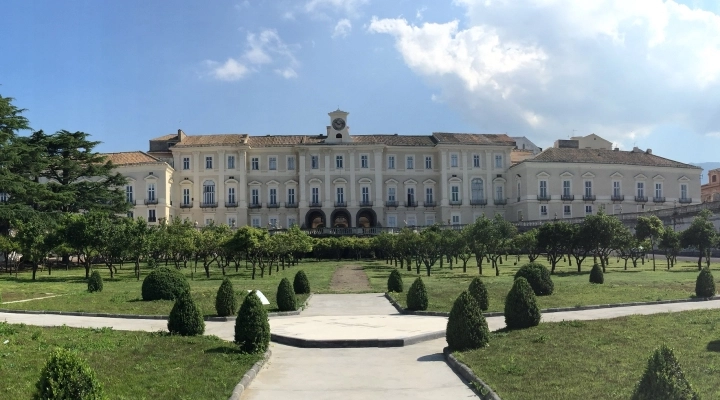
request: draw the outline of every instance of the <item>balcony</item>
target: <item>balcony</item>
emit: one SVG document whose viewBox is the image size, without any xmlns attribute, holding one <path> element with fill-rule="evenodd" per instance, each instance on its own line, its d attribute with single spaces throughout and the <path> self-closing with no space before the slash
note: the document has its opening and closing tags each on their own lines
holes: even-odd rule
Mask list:
<svg viewBox="0 0 720 400">
<path fill-rule="evenodd" d="M 238 207 L 238 203 L 236 202 L 225 202 L 225 207 L 228 208 L 236 208 Z"/>
<path fill-rule="evenodd" d="M 583 201 L 594 201 L 596 200 L 596 196 L 594 195 L 583 195 Z"/>
<path fill-rule="evenodd" d="M 436 202 L 434 201 L 425 201 L 423 204 L 424 207 L 427 208 L 433 208 L 437 206 Z"/>
<path fill-rule="evenodd" d="M 157 205 L 158 203 L 158 199 L 156 198 L 152 199 L 145 199 L 144 202 L 145 205 Z"/>
<path fill-rule="evenodd" d="M 677 201 L 681 204 L 688 204 L 692 203 L 692 198 L 681 198 Z"/>
<path fill-rule="evenodd" d="M 666 198 L 664 197 L 653 197 L 653 202 L 656 203 L 664 203 L 666 200 Z"/>
<path fill-rule="evenodd" d="M 136 206 L 136 200 L 132 199 L 128 200 L 127 199 L 127 203 L 134 206 L 135 204 Z M 0 200 L 0 202 L 7 202 L 5 201 L 4 201 Z"/>
<path fill-rule="evenodd" d="M 385 207 L 398 207 L 398 201 L 394 200 L 389 200 L 385 202 Z"/>
<path fill-rule="evenodd" d="M 191 208 L 193 207 L 193 203 L 192 202 L 189 202 L 185 203 L 181 203 L 179 207 L 182 209 Z"/>
<path fill-rule="evenodd" d="M 566 194 L 562 195 L 561 196 L 561 200 L 564 201 L 574 201 L 574 195 Z"/>
<path fill-rule="evenodd" d="M 347 202 L 345 201 L 335 201 L 334 206 L 336 208 L 342 208 L 347 207 Z"/>
<path fill-rule="evenodd" d="M 313 208 L 321 208 L 322 206 L 322 202 L 320 201 L 311 201 L 309 204 L 310 207 Z"/>
<path fill-rule="evenodd" d="M 258 209 L 262 207 L 262 204 L 258 202 L 256 203 L 250 203 L 248 206 L 249 209 Z"/>
<path fill-rule="evenodd" d="M 200 208 L 217 208 L 218 204 L 217 202 L 206 202 L 208 203 L 203 202 L 201 203 L 200 204 Z"/>
<path fill-rule="evenodd" d="M 267 208 L 279 208 L 279 203 L 277 202 L 270 202 L 267 204 Z"/>
<path fill-rule="evenodd" d="M 475 198 L 470 200 L 470 205 L 478 205 L 483 206 L 487 205 L 487 199 L 483 198 Z"/>
<path fill-rule="evenodd" d="M 546 202 L 551 200 L 551 196 L 546 194 L 545 195 L 539 194 L 537 196 L 537 200 L 540 201 L 544 201 Z"/>
<path fill-rule="evenodd" d="M 494 199 L 494 204 L 497 205 L 507 205 L 507 199 L 496 199 L 498 198 Z"/>
<path fill-rule="evenodd" d="M 462 204 L 462 200 L 450 200 L 449 203 L 452 206 L 461 206 Z"/>
<path fill-rule="evenodd" d="M 417 207 L 418 203 L 417 201 L 407 201 L 404 203 L 405 207 L 412 208 Z"/>
<path fill-rule="evenodd" d="M 644 203 L 646 203 L 648 201 L 648 197 L 644 196 L 635 196 L 635 202 Z"/>
<path fill-rule="evenodd" d="M 371 207 L 373 206 L 373 202 L 368 200 L 364 201 L 360 201 L 359 206 L 362 207 Z"/>
<path fill-rule="evenodd" d="M 286 202 L 285 204 L 285 208 L 298 208 L 298 203 L 296 202 Z"/>
<path fill-rule="evenodd" d="M 157 218 L 153 217 L 149 217 L 148 220 L 148 222 L 153 223 L 157 222 Z"/>
<path fill-rule="evenodd" d="M 624 201 L 624 195 L 611 195 L 611 201 L 616 202 L 620 202 Z"/>
</svg>

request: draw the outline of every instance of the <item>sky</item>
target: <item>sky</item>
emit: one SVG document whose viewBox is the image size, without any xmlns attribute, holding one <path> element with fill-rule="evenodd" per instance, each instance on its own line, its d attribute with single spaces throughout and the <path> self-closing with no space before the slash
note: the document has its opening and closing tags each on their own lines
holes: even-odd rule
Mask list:
<svg viewBox="0 0 720 400">
<path fill-rule="evenodd" d="M 329 122 L 327 113 L 338 108 L 349 112 L 350 134 L 429 134 L 436 132 L 506 133 L 512 136 L 525 136 L 541 147 L 550 147 L 554 140 L 595 133 L 626 149 L 652 147 L 654 154 L 685 162 L 720 161 L 720 31 L 720 2 L 713 0 L 453 0 L 249 0 L 107 1 L 3 0 L 0 30 L 0 95 L 16 98 L 13 104 L 24 109 L 33 129 L 54 132 L 61 129 L 89 132 L 102 152 L 147 150 L 149 139 L 182 130 L 188 134 L 247 133 L 252 135 L 293 134 L 323 134 Z"/>
</svg>

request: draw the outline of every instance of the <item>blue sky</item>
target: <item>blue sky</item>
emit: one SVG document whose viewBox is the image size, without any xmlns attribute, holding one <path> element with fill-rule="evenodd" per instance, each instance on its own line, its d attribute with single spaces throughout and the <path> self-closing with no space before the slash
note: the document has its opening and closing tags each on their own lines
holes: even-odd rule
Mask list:
<svg viewBox="0 0 720 400">
<path fill-rule="evenodd" d="M 187 133 L 321 134 L 328 123 L 327 112 L 339 108 L 350 112 L 349 124 L 354 134 L 428 134 L 434 131 L 502 133 L 530 138 L 543 147 L 574 134 L 598 133 L 624 148 L 652 148 L 656 154 L 686 162 L 720 161 L 715 150 L 720 141 L 720 9 L 716 1 L 611 0 L 456 0 L 452 2 L 396 0 L 158 1 L 35 1 L 5 0 L 2 6 L 5 21 L 1 26 L 0 95 L 14 97 L 16 105 L 25 109 L 34 129 L 85 131 L 101 142 L 100 151 L 146 150 L 148 139 L 182 129 Z"/>
</svg>

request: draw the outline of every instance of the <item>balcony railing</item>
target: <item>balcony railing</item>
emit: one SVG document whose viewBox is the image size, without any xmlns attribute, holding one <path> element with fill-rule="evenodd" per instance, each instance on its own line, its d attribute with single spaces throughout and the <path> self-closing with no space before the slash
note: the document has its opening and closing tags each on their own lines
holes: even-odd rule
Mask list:
<svg viewBox="0 0 720 400">
<path fill-rule="evenodd" d="M 551 197 L 550 195 L 544 195 L 538 194 L 537 196 L 537 200 L 540 201 L 548 201 L 552 198 Z"/>
<path fill-rule="evenodd" d="M 256 203 L 250 203 L 248 206 L 248 208 L 253 209 L 258 209 L 262 207 L 262 204 L 258 202 Z"/>
<path fill-rule="evenodd" d="M 127 200 L 127 203 L 132 205 L 136 205 L 136 200 L 134 199 L 129 199 L 131 200 Z M 0 198 L 0 202 L 4 202 L 6 201 L 2 201 Z"/>
<path fill-rule="evenodd" d="M 624 195 L 611 195 L 611 201 L 624 201 Z"/>
<path fill-rule="evenodd" d="M 561 200 L 564 201 L 574 201 L 574 195 L 561 195 Z"/>
<path fill-rule="evenodd" d="M 238 207 L 238 203 L 236 202 L 225 202 L 225 207 L 228 208 L 236 208 Z"/>
<path fill-rule="evenodd" d="M 389 200 L 385 202 L 385 207 L 398 207 L 398 201 L 394 200 Z"/>
<path fill-rule="evenodd" d="M 145 199 L 144 202 L 145 205 L 154 205 L 158 204 L 158 199 L 156 198 L 152 199 Z"/>
<path fill-rule="evenodd" d="M 653 202 L 656 203 L 664 203 L 666 200 L 666 198 L 664 197 L 653 197 Z"/>
<path fill-rule="evenodd" d="M 679 201 L 678 202 L 682 204 L 687 204 L 692 203 L 692 198 L 681 198 L 677 200 Z"/>
<path fill-rule="evenodd" d="M 433 208 L 437 206 L 436 202 L 434 201 L 425 201 L 423 204 L 424 207 L 427 208 Z"/>
<path fill-rule="evenodd" d="M 148 220 L 148 222 L 154 223 L 157 222 L 157 218 L 156 217 L 152 218 L 149 217 Z"/>
<path fill-rule="evenodd" d="M 449 203 L 452 206 L 458 206 L 462 205 L 462 200 L 450 200 Z"/>
<path fill-rule="evenodd" d="M 371 201 L 367 200 L 369 201 L 360 201 L 359 205 L 361 206 L 359 207 L 372 207 L 373 205 L 373 201 Z"/>
<path fill-rule="evenodd" d="M 298 208 L 298 203 L 296 202 L 286 202 L 285 204 L 285 208 Z"/>
<path fill-rule="evenodd" d="M 635 196 L 635 202 L 639 202 L 644 203 L 648 201 L 648 197 L 644 196 Z"/>
<path fill-rule="evenodd" d="M 594 195 L 583 195 L 583 201 L 594 201 L 596 200 L 596 196 Z"/>
<path fill-rule="evenodd" d="M 311 201 L 309 205 L 312 208 L 321 208 L 322 206 L 322 202 L 320 201 Z"/>
<path fill-rule="evenodd" d="M 483 198 L 476 198 L 474 199 L 470 199 L 470 204 L 473 205 L 479 205 L 483 206 L 487 205 L 487 199 Z"/>
<path fill-rule="evenodd" d="M 180 206 L 181 209 L 187 208 L 191 208 L 193 207 L 193 203 L 191 202 L 187 202 L 189 203 L 181 203 Z"/>
<path fill-rule="evenodd" d="M 409 208 L 416 207 L 417 207 L 418 203 L 417 201 L 407 201 L 404 203 L 405 207 L 411 207 Z"/>
<path fill-rule="evenodd" d="M 267 205 L 268 208 L 279 208 L 279 203 L 277 202 L 269 202 Z"/>
<path fill-rule="evenodd" d="M 496 199 L 498 198 L 494 199 L 494 204 L 497 205 L 507 205 L 507 199 Z"/>
<path fill-rule="evenodd" d="M 334 203 L 334 207 L 337 208 L 342 208 L 347 207 L 347 202 L 345 201 L 337 201 Z"/>
<path fill-rule="evenodd" d="M 200 208 L 217 208 L 218 204 L 217 202 L 211 202 L 213 203 L 208 202 L 206 203 L 204 202 L 200 204 Z"/>
</svg>

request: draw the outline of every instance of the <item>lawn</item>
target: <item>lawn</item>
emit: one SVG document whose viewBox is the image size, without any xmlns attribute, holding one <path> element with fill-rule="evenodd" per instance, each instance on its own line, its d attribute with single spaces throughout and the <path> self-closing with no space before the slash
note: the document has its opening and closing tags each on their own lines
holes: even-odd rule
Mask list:
<svg viewBox="0 0 720 400">
<path fill-rule="evenodd" d="M 168 315 L 173 305 L 173 301 L 141 301 L 142 280 L 150 271 L 143 268 L 140 282 L 136 280 L 131 266 L 127 265 L 123 269 L 119 269 L 113 280 L 109 280 L 109 270 L 101 267 L 96 268 L 104 277 L 104 290 L 99 293 L 88 293 L 84 269 L 78 268 L 68 270 L 56 269 L 49 275 L 38 273 L 36 281 L 32 281 L 30 272 L 21 273 L 17 276 L 6 274 L 0 275 L 0 293 L 4 302 L 55 295 L 63 296 L 18 303 L 0 304 L 0 308 L 12 309 L 94 312 L 153 315 Z M 306 272 L 313 292 L 328 292 L 331 276 L 340 263 L 334 262 L 316 262 L 308 261 L 267 276 L 260 278 L 258 272 L 255 280 L 250 280 L 251 272 L 241 266 L 237 272 L 232 268 L 227 270 L 227 275 L 232 281 L 236 291 L 244 295 L 250 289 L 259 289 L 265 294 L 271 304 L 267 307 L 269 311 L 277 311 L 276 296 L 278 284 L 283 277 L 287 277 L 292 283 L 295 273 L 302 268 Z M 206 315 L 215 315 L 215 296 L 223 278 L 220 270 L 212 269 L 210 278 L 205 278 L 204 271 L 199 267 L 196 273 L 192 268 L 180 269 L 189 280 L 193 297 Z M 298 301 L 301 305 L 308 295 L 298 295 Z"/>
<path fill-rule="evenodd" d="M 687 378 L 703 399 L 716 399 L 720 397 L 720 310 L 704 310 L 618 318 L 609 320 L 544 323 L 529 329 L 491 334 L 490 344 L 487 348 L 454 354 L 466 364 L 504 400 L 579 399 L 628 399 L 644 370 L 648 358 L 656 347 L 664 343 L 673 348 Z"/>
<path fill-rule="evenodd" d="M 110 399 L 226 399 L 246 371 L 259 359 L 260 355 L 247 355 L 239 353 L 233 344 L 212 336 L 184 337 L 160 333 L 114 331 L 110 329 L 87 329 L 64 327 L 45 328 L 0 322 L 0 344 L 0 355 L 0 386 L 3 390 L 2 397 L 9 399 L 31 399 L 41 371 L 53 348 L 62 347 L 77 350 L 95 372 Z"/>
<path fill-rule="evenodd" d="M 540 308 L 570 307 L 574 306 L 677 299 L 685 299 L 694 295 L 695 283 L 698 272 L 696 265 L 690 262 L 680 262 L 671 271 L 666 270 L 665 263 L 657 262 L 657 270 L 652 272 L 652 264 L 648 262 L 635 268 L 630 265 L 625 271 L 623 262 L 618 263 L 612 258 L 605 275 L 605 284 L 595 285 L 589 283 L 589 272 L 592 259 L 583 263 L 583 272 L 577 274 L 576 267 L 570 267 L 565 263 L 556 267 L 556 274 L 552 276 L 555 290 L 552 296 L 537 297 Z M 436 267 L 431 271 L 431 276 L 427 277 L 424 268 L 421 268 L 421 275 L 428 292 L 429 302 L 428 310 L 449 312 L 453 302 L 462 291 L 467 289 L 472 279 L 478 275 L 478 271 L 473 261 L 472 266 L 468 265 L 467 273 L 462 273 L 462 269 L 455 266 L 452 271 L 445 265 L 442 270 Z M 500 266 L 500 276 L 496 276 L 493 270 L 484 265 L 484 273 L 481 277 L 489 292 L 489 311 L 503 311 L 505 297 L 512 285 L 514 275 L 517 269 L 528 260 L 524 257 L 517 267 L 513 265 L 514 259 Z M 393 267 L 383 261 L 367 262 L 364 267 L 373 288 L 378 291 L 387 291 L 387 278 Z M 413 268 L 413 272 L 401 271 L 406 292 L 417 276 Z M 392 294 L 401 305 L 406 306 L 406 293 Z M 715 274 L 720 278 L 720 274 L 716 269 Z"/>
</svg>

